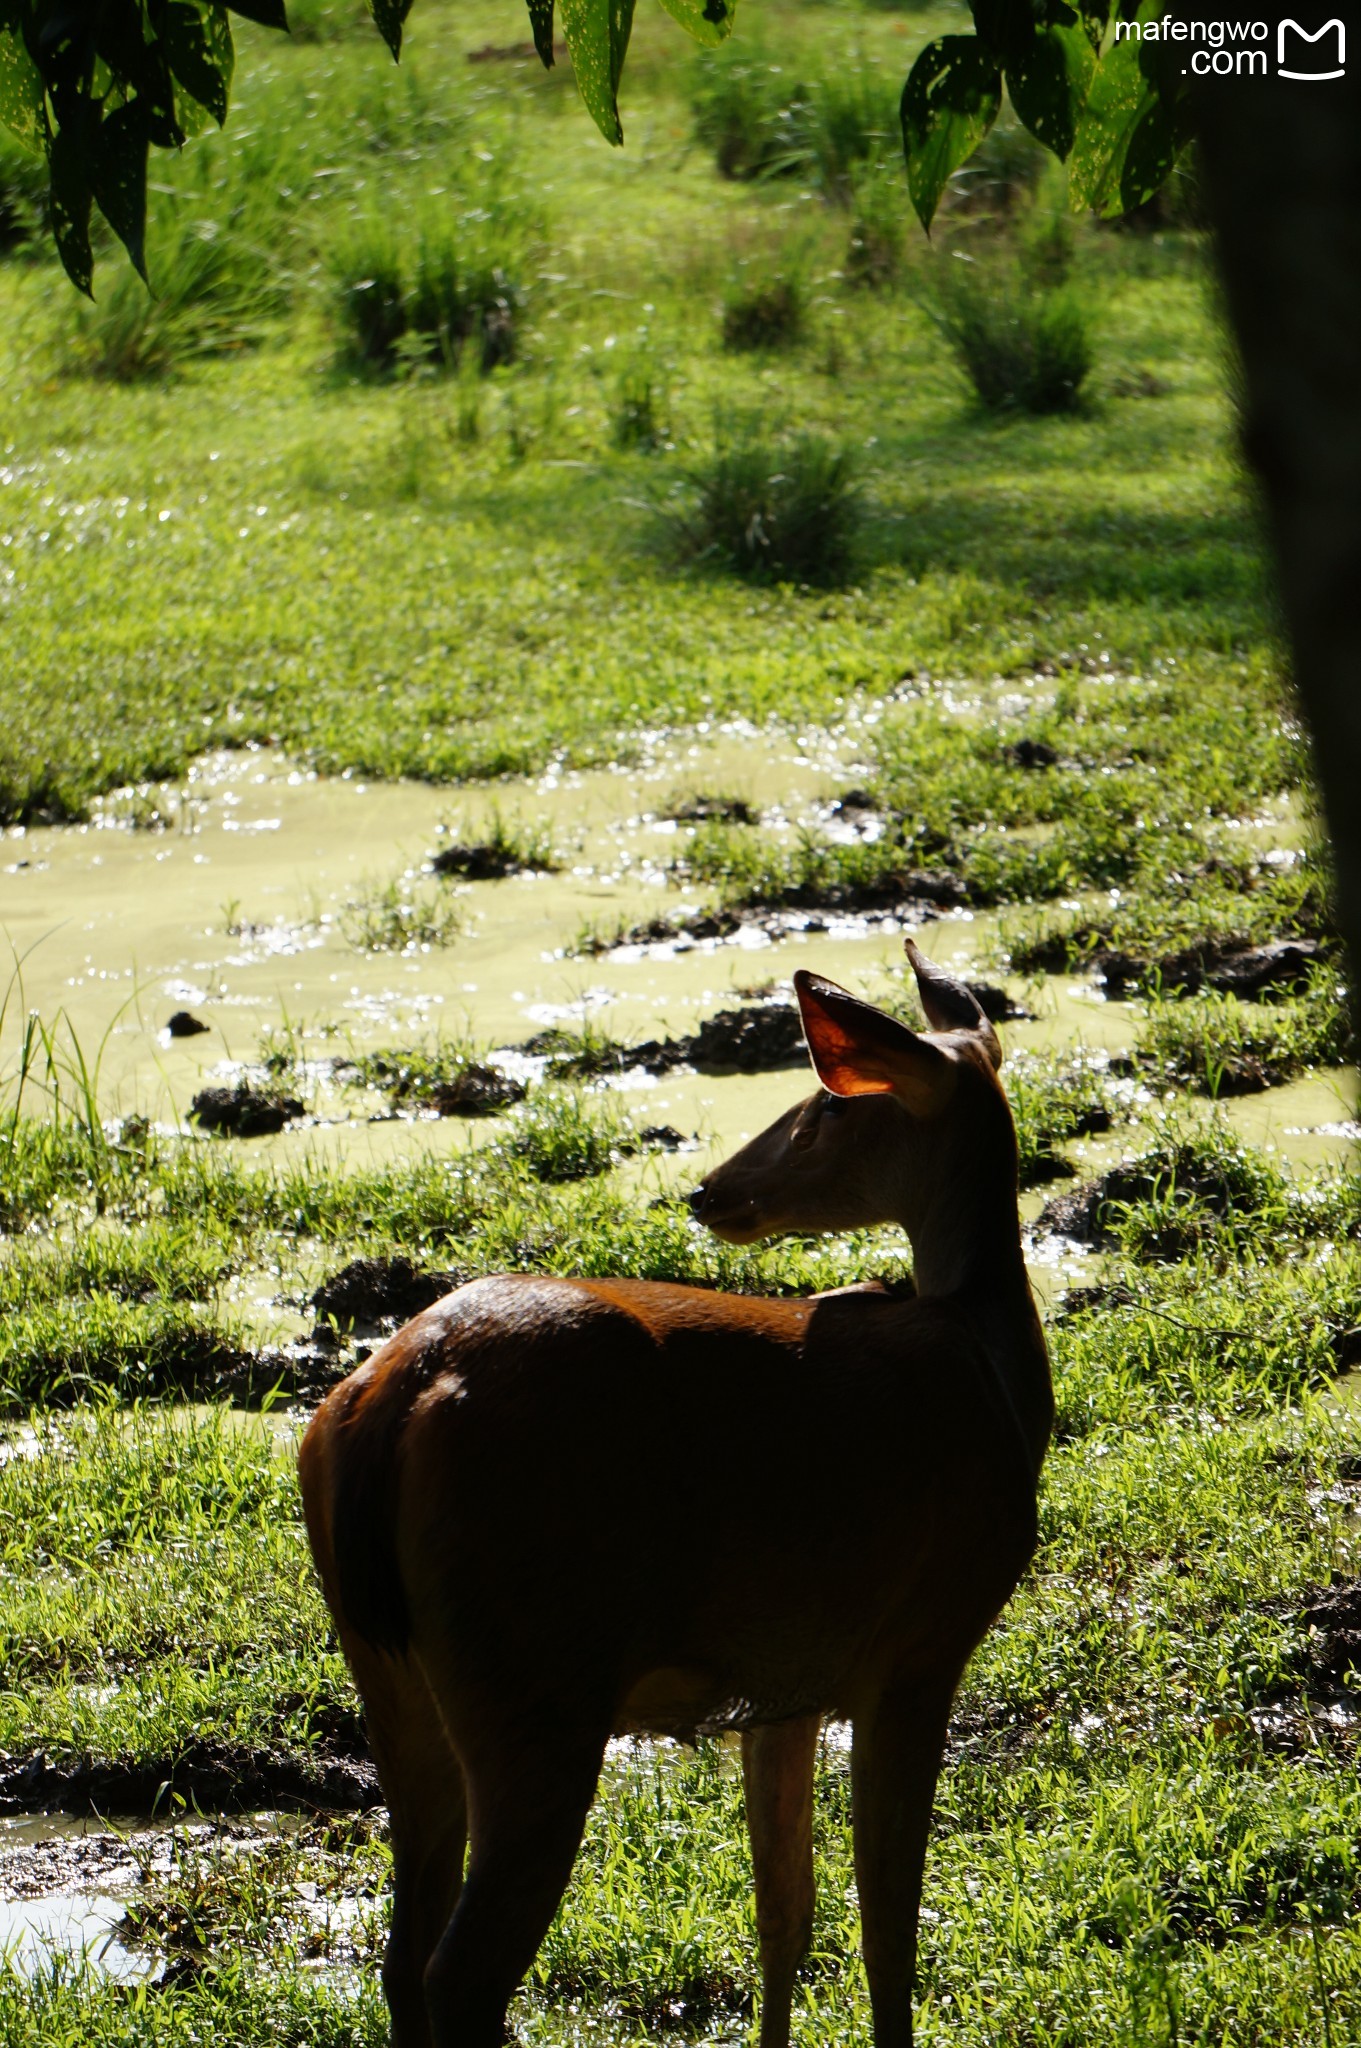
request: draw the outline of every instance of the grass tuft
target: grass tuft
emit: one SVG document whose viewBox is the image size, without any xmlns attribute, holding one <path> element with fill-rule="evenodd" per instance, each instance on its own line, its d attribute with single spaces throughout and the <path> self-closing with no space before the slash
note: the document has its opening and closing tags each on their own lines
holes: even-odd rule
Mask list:
<svg viewBox="0 0 1361 2048">
<path fill-rule="evenodd" d="M 442 893 L 422 887 L 412 875 L 403 875 L 385 883 L 371 882 L 341 910 L 341 928 L 348 942 L 360 952 L 415 953 L 451 944 L 463 927 L 461 908 Z"/>
<path fill-rule="evenodd" d="M 156 209 L 149 234 L 150 290 L 129 267 L 109 268 L 94 304 L 82 302 L 74 310 L 69 349 L 75 364 L 88 374 L 123 382 L 160 377 L 195 359 L 238 351 L 259 343 L 288 301 L 286 283 L 270 247 L 263 207 L 257 208 L 254 221 L 233 224 L 189 213 L 186 202 L 175 202 L 175 210 Z"/>
<path fill-rule="evenodd" d="M 343 359 L 376 373 L 389 373 L 402 364 L 456 370 L 468 353 L 484 372 L 515 360 L 519 319 L 528 298 L 535 232 L 528 210 L 499 187 L 490 186 L 480 203 L 426 200 L 412 211 L 381 203 L 353 215 L 330 240 L 326 252 Z"/>
<path fill-rule="evenodd" d="M 731 352 L 752 352 L 792 348 L 804 335 L 806 320 L 806 293 L 801 278 L 795 274 L 783 274 L 765 278 L 742 277 L 725 296 L 720 334 L 724 348 Z"/>
<path fill-rule="evenodd" d="M 1038 415 L 1074 411 L 1094 359 L 1094 319 L 1087 297 L 1071 282 L 1049 283 L 1043 262 L 1036 271 L 990 251 L 976 256 L 954 252 L 937 266 L 929 311 L 982 404 L 990 410 L 1018 409 Z"/>
<path fill-rule="evenodd" d="M 752 424 L 721 433 L 710 456 L 688 472 L 682 487 L 662 508 L 663 525 L 675 553 L 683 559 L 718 566 L 750 581 L 834 586 L 849 581 L 854 573 L 864 524 L 864 504 L 851 451 L 813 433 L 778 440 Z"/>
</svg>

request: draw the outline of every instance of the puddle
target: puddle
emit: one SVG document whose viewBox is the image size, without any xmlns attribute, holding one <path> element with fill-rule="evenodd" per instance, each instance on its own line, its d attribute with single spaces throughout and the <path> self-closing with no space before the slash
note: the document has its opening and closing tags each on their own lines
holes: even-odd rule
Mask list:
<svg viewBox="0 0 1361 2048">
<path fill-rule="evenodd" d="M 442 1037 L 492 1048 L 517 1046 L 548 1025 L 590 1023 L 621 1042 L 684 1037 L 716 1011 L 782 983 L 806 963 L 872 998 L 902 984 L 901 928 L 894 918 L 833 916 L 824 928 L 575 954 L 584 930 L 613 931 L 704 906 L 704 893 L 670 888 L 664 870 L 689 829 L 670 814 L 700 795 L 738 798 L 760 816 L 764 835 L 828 824 L 827 800 L 863 775 L 863 733 L 852 724 L 839 732 L 798 735 L 730 728 L 679 741 L 658 737 L 631 766 L 549 774 L 482 792 L 315 778 L 266 749 L 204 757 L 180 788 L 142 793 L 137 808 L 171 820 L 162 832 L 127 827 L 128 799 L 112 799 L 90 827 L 12 831 L 0 837 L 0 926 L 23 966 L 0 1024 L 0 1070 L 13 1074 L 24 1012 L 66 1019 L 62 1045 L 94 1067 L 105 1115 L 138 1113 L 180 1129 L 196 1093 L 256 1076 L 264 1036 L 293 1061 L 280 1087 L 306 1100 L 307 1118 L 245 1143 L 252 1158 L 333 1159 L 377 1167 L 421 1153 L 446 1153 L 496 1137 L 503 1119 L 392 1115 L 382 1094 L 340 1085 L 334 1066 L 354 1054 Z M 665 1172 L 672 1184 L 760 1129 L 811 1084 L 801 1068 L 754 1075 L 631 1072 L 615 1079 L 645 1123 L 671 1125 L 700 1148 Z M 1059 975 L 1026 985 L 1034 1018 L 1002 1027 L 1007 1049 L 1127 1051 L 1140 1013 L 1078 977 Z M 1355 1127 L 1346 1090 L 1319 1078 L 1229 1106 L 1236 1123 L 1312 1165 L 1347 1154 Z M 423 899 L 458 906 L 463 928 L 451 944 L 399 953 L 359 953 L 346 938 L 347 904 L 405 874 Z M 493 813 L 552 840 L 565 868 L 486 881 L 439 880 L 424 870 L 439 847 L 485 835 Z M 987 974 L 998 943 L 998 915 L 945 910 L 912 927 L 933 959 L 953 969 Z"/>
<path fill-rule="evenodd" d="M 116 1934 L 126 1909 L 123 1900 L 103 1894 L 55 1893 L 20 1901 L 0 1901 L 0 1956 L 7 1967 L 24 1977 L 46 1969 L 54 1957 L 85 1958 L 113 1977 L 127 1982 L 152 1975 L 159 1967 L 157 1959 L 125 1947 Z"/>
<path fill-rule="evenodd" d="M 308 1822 L 295 1815 L 265 1812 L 235 1820 L 212 1816 L 178 1823 L 173 1828 L 134 1819 L 122 1823 L 48 1815 L 0 1818 L 0 1958 L 21 1976 L 36 1974 L 58 1957 L 84 1960 L 99 1972 L 128 1982 L 158 1976 L 167 1958 L 152 1945 L 143 1946 L 130 1931 L 126 1914 L 189 1867 L 214 1860 L 224 1865 L 258 1851 L 276 1851 L 298 1838 Z M 355 1902 L 342 1899 L 325 1908 L 330 1921 L 346 1918 Z"/>
</svg>

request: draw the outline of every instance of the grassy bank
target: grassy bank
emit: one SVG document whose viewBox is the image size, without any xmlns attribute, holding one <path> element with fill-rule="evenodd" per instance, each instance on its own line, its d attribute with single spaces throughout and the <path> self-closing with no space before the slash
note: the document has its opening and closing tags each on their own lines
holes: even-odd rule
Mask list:
<svg viewBox="0 0 1361 2048">
<path fill-rule="evenodd" d="M 613 755 L 634 729 L 716 717 L 830 719 L 850 694 L 890 697 L 906 675 L 982 679 L 1068 662 L 1146 675 L 1170 664 L 1189 691 L 1256 692 L 1273 644 L 1255 535 L 1219 371 L 1221 344 L 1193 233 L 1146 239 L 1080 228 L 1068 259 L 1091 307 L 1096 363 L 1077 412 L 1051 418 L 981 407 L 931 313 L 938 272 L 956 250 L 986 255 L 1012 216 L 959 206 L 943 254 L 906 235 L 894 268 L 867 289 L 851 259 L 858 223 L 901 202 L 865 180 L 889 143 L 871 122 L 849 186 L 806 175 L 723 180 L 692 97 L 709 74 L 649 20 L 635 37 L 629 150 L 618 157 L 589 135 L 564 83 L 519 62 L 469 62 L 500 15 L 418 11 L 400 73 L 359 36 L 293 46 L 246 31 L 234 122 L 169 165 L 153 210 L 152 273 L 179 320 L 140 354 L 127 336 L 149 304 L 109 256 L 94 309 L 75 309 L 47 260 L 1 262 L 7 726 L 0 748 L 0 815 L 78 815 L 96 790 L 177 773 L 203 747 L 271 738 L 325 769 L 449 778 Z M 846 456 L 859 497 L 841 576 L 855 592 L 759 582 L 736 602 L 719 525 L 707 542 L 702 498 L 720 459 L 787 471 L 792 430 Z M 776 77 L 860 77 L 881 98 L 935 18 L 858 14 L 825 26 L 777 9 L 764 29 Z M 795 332 L 754 348 L 725 346 L 725 305 L 778 285 L 804 308 Z M 387 293 L 390 327 L 429 319 L 366 353 L 354 306 Z M 503 299 L 507 358 L 483 367 L 484 307 Z M 674 543 L 699 517 L 700 559 L 686 567 Z M 1062 195 L 1044 186 L 1035 205 L 1049 219 Z"/>
</svg>

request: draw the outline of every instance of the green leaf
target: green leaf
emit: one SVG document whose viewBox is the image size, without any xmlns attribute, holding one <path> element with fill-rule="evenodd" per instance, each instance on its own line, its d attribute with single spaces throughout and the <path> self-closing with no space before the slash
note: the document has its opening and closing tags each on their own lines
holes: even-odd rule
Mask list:
<svg viewBox="0 0 1361 2048">
<path fill-rule="evenodd" d="M 43 90 L 41 77 L 18 32 L 4 29 L 0 34 L 0 121 L 32 152 L 41 153 L 44 145 Z"/>
<path fill-rule="evenodd" d="M 59 256 L 70 280 L 84 295 L 92 297 L 92 256 L 89 230 L 92 196 L 86 153 L 69 124 L 53 135 L 48 153 L 49 164 L 51 225 Z"/>
<path fill-rule="evenodd" d="M 369 0 L 370 12 L 395 61 L 400 55 L 404 25 L 412 0 Z"/>
<path fill-rule="evenodd" d="M 226 122 L 234 60 L 233 42 L 225 8 L 214 4 L 201 9 L 189 0 L 171 0 L 166 12 L 163 35 L 171 70 L 180 85 L 223 126 Z"/>
<path fill-rule="evenodd" d="M 1129 212 L 1152 198 L 1165 184 L 1191 137 L 1183 103 L 1160 94 L 1139 116 L 1128 139 L 1120 172 L 1118 212 Z"/>
<path fill-rule="evenodd" d="M 963 163 L 986 135 L 1000 109 L 1001 73 L 977 37 L 947 36 L 930 43 L 920 54 L 904 87 L 900 109 L 910 194 L 923 227 L 928 230 L 941 193 L 951 174 Z"/>
<path fill-rule="evenodd" d="M 237 13 L 261 26 L 286 31 L 288 27 L 283 0 L 226 0 L 226 4 L 232 12 Z"/>
<path fill-rule="evenodd" d="M 95 139 L 92 191 L 102 213 L 124 245 L 138 273 L 146 280 L 145 245 L 146 196 L 148 139 L 142 110 L 135 100 L 114 111 L 102 121 Z"/>
<path fill-rule="evenodd" d="M 1070 203 L 1078 210 L 1090 206 L 1106 217 L 1118 215 L 1151 196 L 1166 178 L 1180 149 L 1189 138 L 1184 97 L 1177 82 L 1160 67 L 1158 45 L 1142 46 L 1138 38 L 1114 42 L 1095 69 L 1078 125 L 1069 162 Z M 1157 13 L 1156 0 L 1145 0 L 1138 19 L 1151 20 Z"/>
<path fill-rule="evenodd" d="M 1094 51 L 1099 53 L 1111 12 L 1109 0 L 1077 0 L 1077 7 L 1083 26 Z"/>
<path fill-rule="evenodd" d="M 725 41 L 732 32 L 736 10 L 736 0 L 661 0 L 661 4 L 669 14 L 699 42 L 708 47 L 716 47 Z"/>
<path fill-rule="evenodd" d="M 1025 57 L 1006 69 L 1006 85 L 1016 114 L 1028 131 L 1062 160 L 1068 158 L 1096 66 L 1092 47 L 1083 28 L 1054 26 L 1042 29 L 1034 36 Z"/>
<path fill-rule="evenodd" d="M 577 86 L 588 109 L 605 139 L 615 145 L 622 143 L 623 133 L 618 113 L 617 92 L 632 25 L 634 0 L 562 0 L 562 27 L 571 54 Z"/>
<path fill-rule="evenodd" d="M 970 9 L 978 35 L 994 62 L 1008 68 L 1025 57 L 1037 33 L 1049 27 L 1075 27 L 1079 21 L 1079 14 L 1067 0 L 970 0 Z"/>
<path fill-rule="evenodd" d="M 528 11 L 535 48 L 545 68 L 550 70 L 554 64 L 554 0 L 528 0 Z"/>
</svg>

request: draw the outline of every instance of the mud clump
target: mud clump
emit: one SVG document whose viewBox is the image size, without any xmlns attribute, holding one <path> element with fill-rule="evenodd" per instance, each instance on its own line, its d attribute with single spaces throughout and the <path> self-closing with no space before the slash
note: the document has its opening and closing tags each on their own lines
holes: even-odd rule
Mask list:
<svg viewBox="0 0 1361 2048">
<path fill-rule="evenodd" d="M 177 1802 L 222 1813 L 254 1812 L 269 1806 L 310 1810 L 318 1806 L 355 1811 L 381 1804 L 382 1794 L 357 1717 L 347 1716 L 345 1725 L 303 1758 L 278 1751 L 255 1751 L 221 1740 L 191 1740 L 177 1753 L 140 1759 L 51 1758 L 41 1751 L 26 1758 L 0 1758 L 0 1812 L 147 1815 L 170 1812 Z"/>
<path fill-rule="evenodd" d="M 430 865 L 434 873 L 472 881 L 504 879 L 518 874 L 553 871 L 558 863 L 542 857 L 529 859 L 513 844 L 493 840 L 485 842 L 457 843 L 441 849 L 431 856 Z"/>
<path fill-rule="evenodd" d="M 887 872 L 869 879 L 826 882 L 806 881 L 778 890 L 765 900 L 765 907 L 859 912 L 864 911 L 913 910 L 925 905 L 932 909 L 965 907 L 971 899 L 966 882 L 951 869 L 907 869 Z"/>
<path fill-rule="evenodd" d="M 1152 957 L 1121 950 L 1097 951 L 1090 962 L 1111 995 L 1155 979 L 1166 992 L 1191 995 L 1206 989 L 1253 1000 L 1305 990 L 1313 965 L 1325 957 L 1326 948 L 1318 940 L 1290 939 L 1252 946 L 1211 938 L 1172 953 Z"/>
<path fill-rule="evenodd" d="M 1324 949 L 1316 940 L 1289 940 L 1276 942 L 1227 954 L 1206 972 L 1206 982 L 1215 990 L 1252 998 L 1279 992 L 1296 993 L 1307 987 L 1311 967 L 1322 957 Z"/>
<path fill-rule="evenodd" d="M 648 1040 L 630 1046 L 604 1039 L 593 1043 L 580 1043 L 554 1026 L 536 1035 L 516 1049 L 524 1054 L 548 1058 L 550 1072 L 556 1077 L 593 1078 L 635 1070 L 661 1075 L 687 1065 L 705 1071 L 760 1072 L 803 1063 L 807 1054 L 798 1010 L 785 1002 L 721 1011 L 703 1022 L 696 1033 L 663 1040 Z"/>
<path fill-rule="evenodd" d="M 1222 1220 L 1235 1211 L 1251 1207 L 1256 1197 L 1250 1186 L 1237 1184 L 1232 1173 L 1225 1173 L 1190 1147 L 1179 1147 L 1166 1155 L 1122 1161 L 1099 1179 L 1087 1182 L 1047 1202 L 1038 1220 L 1041 1230 L 1101 1249 L 1115 1241 L 1114 1211 L 1124 1205 L 1149 1200 L 1159 1189 L 1175 1188 L 1178 1195 L 1203 1206 L 1213 1220 Z M 1173 1226 L 1173 1233 L 1193 1226 L 1189 1213 L 1183 1225 Z M 1163 1255 L 1173 1257 L 1181 1255 L 1170 1242 Z"/>
<path fill-rule="evenodd" d="M 482 1116 L 493 1115 L 524 1099 L 527 1090 L 524 1083 L 496 1068 L 472 1062 L 451 1078 L 434 1082 L 425 1090 L 422 1098 L 426 1106 L 435 1110 L 441 1116 Z"/>
<path fill-rule="evenodd" d="M 623 947 L 668 944 L 679 950 L 707 941 L 722 942 L 746 932 L 758 932 L 775 941 L 795 932 L 815 934 L 826 931 L 837 918 L 863 914 L 868 920 L 908 918 L 921 923 L 934 918 L 942 908 L 960 907 L 970 901 L 966 885 L 950 871 L 912 871 L 889 880 L 862 883 L 800 884 L 742 908 L 723 908 L 680 917 L 659 916 L 613 933 L 589 933 L 573 949 L 579 956 L 596 957 Z"/>
<path fill-rule="evenodd" d="M 1017 741 L 1003 748 L 1003 757 L 1012 765 L 1029 770 L 1036 770 L 1054 766 L 1059 758 L 1057 749 L 1047 742 L 1028 737 L 1023 737 Z"/>
<path fill-rule="evenodd" d="M 456 1289 L 462 1282 L 457 1273 L 424 1271 L 403 1255 L 389 1259 L 361 1258 L 352 1261 L 321 1284 L 309 1299 L 318 1316 L 342 1328 L 400 1326 Z"/>
<path fill-rule="evenodd" d="M 228 1136 L 249 1137 L 277 1134 L 288 1122 L 305 1115 L 305 1106 L 300 1099 L 276 1091 L 260 1089 L 243 1080 L 233 1087 L 215 1086 L 200 1091 L 193 1098 L 190 1113 L 203 1129 Z"/>
<path fill-rule="evenodd" d="M 1361 1579 L 1342 1580 L 1328 1588 L 1309 1590 L 1300 1616 L 1309 1629 L 1308 1662 L 1310 1678 L 1340 1687 L 1351 1673 L 1361 1672 Z M 1357 1703 L 1355 1694 L 1348 1693 L 1354 1707 Z"/>
<path fill-rule="evenodd" d="M 663 1041 L 647 1041 L 626 1054 L 627 1062 L 653 1073 L 665 1073 L 685 1064 L 704 1071 L 760 1072 L 803 1063 L 808 1057 L 798 1010 L 790 1005 L 776 1004 L 722 1011 L 704 1021 L 696 1033 Z"/>
<path fill-rule="evenodd" d="M 494 1066 L 476 1061 L 452 1062 L 446 1072 L 432 1071 L 422 1059 L 411 1060 L 399 1055 L 373 1055 L 354 1071 L 386 1089 L 392 1109 L 412 1108 L 432 1110 L 441 1116 L 492 1116 L 524 1099 L 527 1092 L 525 1083 Z"/>
<path fill-rule="evenodd" d="M 981 982 L 970 982 L 965 984 L 990 1022 L 996 1023 L 1008 1021 L 1033 1019 L 1034 1013 L 1019 1003 L 1003 987 Z M 1107 1124 L 1090 1128 L 1107 1128 L 1109 1123 L 1109 1112 L 1106 1112 Z"/>
<path fill-rule="evenodd" d="M 645 1126 L 639 1133 L 639 1143 L 645 1149 L 657 1151 L 674 1152 L 684 1148 L 688 1141 L 681 1132 L 671 1125 Z"/>
<path fill-rule="evenodd" d="M 784 1005 L 720 1011 L 705 1021 L 695 1035 L 677 1042 L 687 1062 L 701 1069 L 731 1068 L 741 1072 L 754 1072 L 804 1063 L 808 1054 L 798 1010 Z"/>
<path fill-rule="evenodd" d="M 760 814 L 745 798 L 716 795 L 698 795 L 679 802 L 661 814 L 665 818 L 681 823 L 696 824 L 712 823 L 755 827 L 760 821 Z"/>
</svg>

